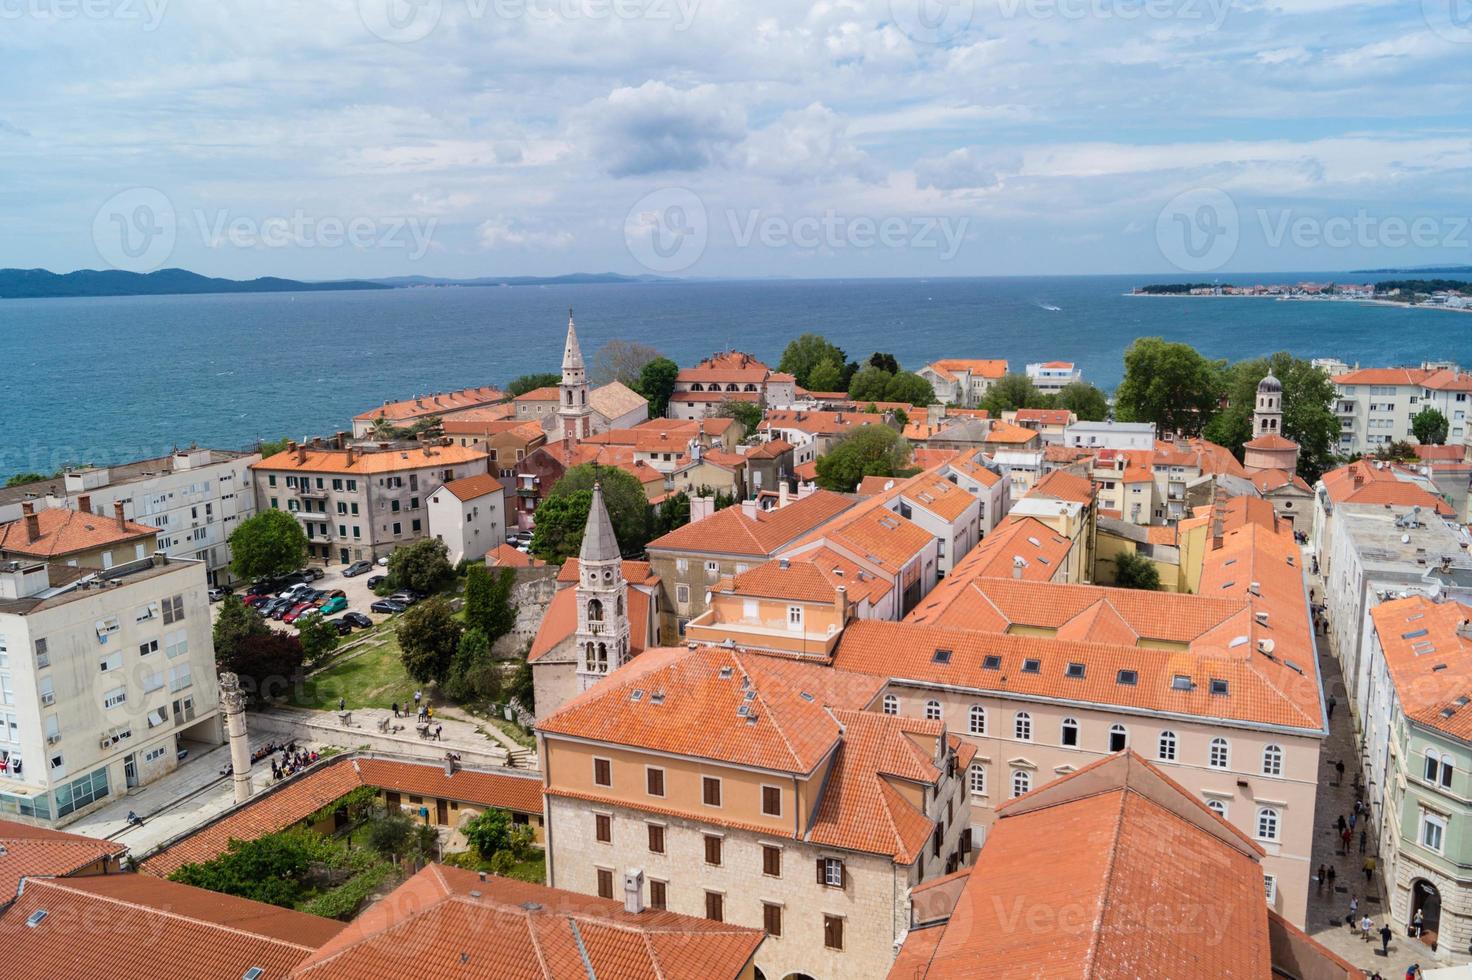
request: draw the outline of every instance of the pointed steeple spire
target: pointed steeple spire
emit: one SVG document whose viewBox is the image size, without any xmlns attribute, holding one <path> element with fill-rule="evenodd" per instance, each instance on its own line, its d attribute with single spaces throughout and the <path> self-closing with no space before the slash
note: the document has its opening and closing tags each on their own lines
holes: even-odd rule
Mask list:
<svg viewBox="0 0 1472 980">
<path fill-rule="evenodd" d="M 564 355 L 562 366 L 565 378 L 570 370 L 582 371 L 585 367 L 576 333 L 572 308 L 569 308 L 569 318 Z"/>
<path fill-rule="evenodd" d="M 592 499 L 579 556 L 580 563 L 615 561 L 620 560 L 620 549 L 605 505 L 600 483 L 595 482 L 592 493 Z"/>
</svg>

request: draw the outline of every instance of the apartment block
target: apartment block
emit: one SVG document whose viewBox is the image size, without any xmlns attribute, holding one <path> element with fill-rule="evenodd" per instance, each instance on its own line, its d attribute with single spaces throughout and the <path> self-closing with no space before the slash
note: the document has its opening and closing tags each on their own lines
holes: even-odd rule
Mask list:
<svg viewBox="0 0 1472 980">
<path fill-rule="evenodd" d="M 1426 363 L 1416 368 L 1362 368 L 1333 375 L 1336 392 L 1334 411 L 1340 421 L 1341 429 L 1337 450 L 1342 455 L 1373 452 L 1375 448 L 1396 441 L 1416 442 L 1411 420 L 1427 406 L 1438 409 L 1449 421 L 1448 443 L 1463 443 L 1472 434 L 1467 417 L 1472 387 L 1472 376 L 1451 365 Z"/>
<path fill-rule="evenodd" d="M 942 359 L 920 368 L 916 373 L 931 384 L 936 401 L 942 404 L 965 408 L 977 407 L 991 386 L 1008 373 L 1008 361 L 995 359 Z"/>
<path fill-rule="evenodd" d="M 488 473 L 488 455 L 485 451 L 451 444 L 364 450 L 340 437 L 332 442 L 289 443 L 287 449 L 251 465 L 258 509 L 281 509 L 300 519 L 306 534 L 311 559 L 327 564 L 384 557 L 396 547 L 428 535 L 428 498 L 443 484 Z"/>
<path fill-rule="evenodd" d="M 222 741 L 204 562 L 158 554 L 98 572 L 56 563 L 10 561 L 0 565 L 0 813 L 57 827 L 109 800 L 171 772 L 191 748 L 208 748 Z"/>
<path fill-rule="evenodd" d="M 1038 391 L 1044 394 L 1056 394 L 1069 385 L 1083 380 L 1083 373 L 1073 362 L 1059 361 L 1030 363 L 1026 365 L 1026 374 Z"/>
<path fill-rule="evenodd" d="M 381 406 L 356 414 L 352 420 L 352 435 L 359 439 L 375 437 L 386 427 L 408 428 L 417 422 L 437 418 L 443 420 L 504 402 L 508 396 L 503 392 L 488 386 L 477 386 L 450 392 L 436 392 L 396 401 L 386 400 Z"/>
<path fill-rule="evenodd" d="M 450 563 L 457 564 L 463 560 L 479 561 L 506 541 L 505 500 L 504 487 L 494 475 L 484 473 L 443 484 L 429 495 L 428 516 L 430 534 L 446 544 Z"/>
<path fill-rule="evenodd" d="M 762 976 L 884 977 L 909 919 L 909 889 L 964 866 L 970 850 L 963 777 L 973 754 L 937 722 L 893 717 L 868 710 L 883 681 L 817 666 L 725 648 L 651 649 L 537 725 L 545 782 L 549 886 L 612 898 L 624 868 L 638 867 L 648 879 L 651 907 L 766 931 L 755 965 Z"/>
</svg>

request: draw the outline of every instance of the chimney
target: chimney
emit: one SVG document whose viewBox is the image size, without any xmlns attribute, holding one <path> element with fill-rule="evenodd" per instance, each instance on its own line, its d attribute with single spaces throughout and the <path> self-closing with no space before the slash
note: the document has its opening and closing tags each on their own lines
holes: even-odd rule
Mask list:
<svg viewBox="0 0 1472 980">
<path fill-rule="evenodd" d="M 92 510 L 91 505 L 91 498 L 89 494 L 84 494 L 79 496 L 78 500 L 77 509 L 78 513 L 90 514 Z"/>
<path fill-rule="evenodd" d="M 789 489 L 788 482 L 784 479 L 778 481 L 779 487 L 779 495 L 778 508 L 785 507 L 789 504 Z"/>
<path fill-rule="evenodd" d="M 754 500 L 743 500 L 740 505 L 744 516 L 751 520 L 756 520 L 758 515 L 758 502 Z"/>
<path fill-rule="evenodd" d="M 116 501 L 114 504 L 114 514 L 119 530 L 127 530 L 127 523 L 124 514 L 124 505 L 122 501 Z"/>
<path fill-rule="evenodd" d="M 846 586 L 838 586 L 835 590 L 835 608 L 838 618 L 838 623 L 840 630 L 846 625 L 849 610 Z"/>
<path fill-rule="evenodd" d="M 296 460 L 298 465 L 304 465 L 306 460 L 306 446 L 302 444 L 293 444 L 292 448 L 294 448 L 296 455 Z"/>
<path fill-rule="evenodd" d="M 645 909 L 643 895 L 644 874 L 642 869 L 630 868 L 624 874 L 624 908 L 627 913 L 639 916 Z"/>
<path fill-rule="evenodd" d="M 1248 590 L 1250 594 L 1257 596 L 1261 596 L 1261 588 L 1260 583 L 1256 581 L 1250 582 Z"/>
<path fill-rule="evenodd" d="M 25 525 L 27 542 L 35 542 L 41 537 L 39 518 L 35 512 L 35 505 L 28 501 L 22 504 L 22 509 Z"/>
<path fill-rule="evenodd" d="M 347 466 L 352 466 L 356 460 L 357 450 L 352 446 L 346 446 L 346 457 L 345 461 Z"/>
</svg>

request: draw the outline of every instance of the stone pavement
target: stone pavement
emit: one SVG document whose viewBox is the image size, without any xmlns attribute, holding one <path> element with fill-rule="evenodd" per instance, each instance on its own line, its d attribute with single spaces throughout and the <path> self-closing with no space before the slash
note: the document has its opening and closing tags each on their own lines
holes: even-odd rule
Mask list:
<svg viewBox="0 0 1472 980">
<path fill-rule="evenodd" d="M 1336 873 L 1332 889 L 1326 885 L 1321 889 L 1311 882 L 1305 932 L 1368 975 L 1377 971 L 1389 980 L 1399 980 L 1413 962 L 1428 970 L 1437 964 L 1431 950 L 1394 927 L 1388 956 L 1381 956 L 1378 930 L 1388 920 L 1389 902 L 1378 871 L 1368 886 L 1363 872 L 1364 858 L 1379 853 L 1372 827 L 1369 832 L 1363 857 L 1359 848 L 1359 825 L 1355 830 L 1349 855 L 1341 854 L 1336 822 L 1341 814 L 1348 821 L 1356 800 L 1355 774 L 1363 771 L 1358 754 L 1357 739 L 1338 660 L 1332 653 L 1329 637 L 1316 636 L 1326 699 L 1331 695 L 1338 701 L 1330 722 L 1330 735 L 1321 748 L 1321 776 L 1316 805 L 1312 867 L 1331 865 Z M 1373 919 L 1372 942 L 1366 943 L 1344 923 L 1352 896 L 1360 899 L 1357 917 L 1367 914 Z M 1322 597 L 1323 582 L 1314 577 L 1309 578 L 1316 596 Z M 1334 763 L 1344 761 L 1345 771 L 1343 782 L 1338 780 Z"/>
<path fill-rule="evenodd" d="M 395 719 L 391 710 L 382 708 L 354 708 L 349 704 L 352 728 L 344 728 L 337 712 L 274 707 L 263 712 L 253 712 L 247 717 L 253 733 L 318 741 L 350 748 L 366 746 L 374 750 L 439 760 L 447 750 L 462 753 L 467 764 L 501 766 L 510 764 L 513 768 L 535 770 L 539 764 L 534 750 L 522 747 L 492 725 L 461 713 L 459 709 L 436 706 L 436 713 L 430 723 L 432 728 L 441 728 L 439 740 L 420 738 L 412 709 Z M 381 731 L 379 725 L 388 722 L 389 731 Z"/>
</svg>

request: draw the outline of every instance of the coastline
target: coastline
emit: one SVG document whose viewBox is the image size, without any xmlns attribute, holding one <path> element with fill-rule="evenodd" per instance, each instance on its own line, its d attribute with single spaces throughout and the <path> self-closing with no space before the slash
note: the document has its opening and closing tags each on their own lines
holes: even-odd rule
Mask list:
<svg viewBox="0 0 1472 980">
<path fill-rule="evenodd" d="M 1133 298 L 1137 297 L 1171 299 L 1204 300 L 1214 299 L 1235 300 L 1272 300 L 1277 301 L 1344 304 L 1446 312 L 1466 314 L 1472 313 L 1472 307 L 1456 307 L 1422 304 L 1412 304 L 1380 299 L 1350 298 L 1256 294 L 1224 294 L 1194 295 L 1182 293 L 1148 293 L 1131 291 L 1121 295 Z"/>
</svg>

